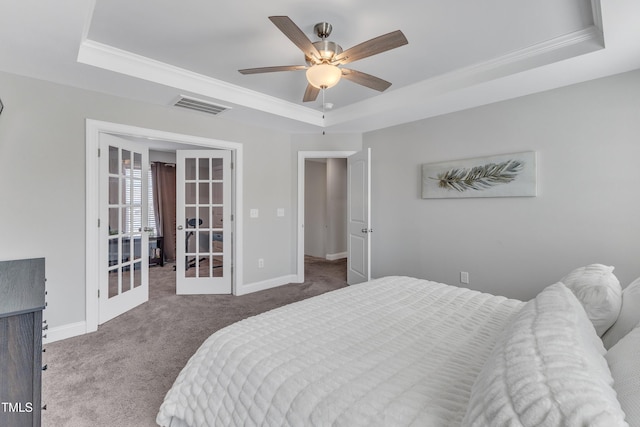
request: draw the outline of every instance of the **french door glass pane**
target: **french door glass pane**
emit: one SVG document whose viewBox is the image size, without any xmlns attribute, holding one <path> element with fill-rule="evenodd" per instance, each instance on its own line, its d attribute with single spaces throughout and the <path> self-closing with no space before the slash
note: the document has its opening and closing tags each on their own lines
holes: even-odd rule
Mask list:
<svg viewBox="0 0 640 427">
<path fill-rule="evenodd" d="M 199 179 L 202 180 L 209 180 L 209 164 L 208 159 L 204 158 L 202 158 L 198 160 L 200 165 L 199 168 Z"/>
<path fill-rule="evenodd" d="M 108 231 L 110 236 L 118 234 L 120 229 L 119 222 L 119 215 L 118 217 L 119 207 L 110 207 L 108 210 L 109 214 L 108 215 Z"/>
<path fill-rule="evenodd" d="M 223 184 L 222 182 L 218 182 L 216 183 L 212 183 L 212 198 L 211 203 L 214 204 L 219 205 L 223 203 Z"/>
<path fill-rule="evenodd" d="M 196 202 L 196 184 L 194 183 L 186 183 L 185 186 L 185 203 L 188 204 L 195 204 Z"/>
<path fill-rule="evenodd" d="M 185 162 L 185 179 L 188 180 L 195 180 L 196 178 L 196 159 L 191 158 L 187 158 Z"/>
<path fill-rule="evenodd" d="M 116 270 L 110 270 L 109 273 L 108 281 L 109 285 L 108 298 L 111 298 L 115 296 L 119 295 L 119 279 L 120 281 L 119 274 L 119 269 L 114 269 Z"/>
<path fill-rule="evenodd" d="M 212 180 L 222 180 L 223 178 L 223 159 L 219 159 L 218 158 L 214 159 L 210 159 L 212 160 Z"/>
<path fill-rule="evenodd" d="M 133 264 L 134 265 L 133 272 L 133 286 L 134 288 L 138 287 L 142 285 L 142 266 L 141 268 L 142 262 L 138 261 Z"/>
<path fill-rule="evenodd" d="M 209 183 L 207 182 L 205 183 L 200 183 L 199 186 L 199 198 L 198 202 L 201 204 L 209 204 Z"/>
<path fill-rule="evenodd" d="M 133 237 L 134 247 L 132 260 L 140 260 L 141 258 L 141 245 L 142 237 L 139 235 Z"/>
<path fill-rule="evenodd" d="M 130 259 L 130 241 L 128 238 L 124 237 L 119 237 L 119 239 L 121 246 L 121 258 L 120 263 L 123 264 L 129 261 Z"/>
<path fill-rule="evenodd" d="M 210 222 L 209 207 L 200 207 L 199 210 L 199 218 L 202 222 L 200 226 L 200 228 L 209 228 L 210 226 Z"/>
<path fill-rule="evenodd" d="M 212 227 L 217 228 L 222 228 L 223 226 L 223 208 L 221 207 L 212 207 L 212 216 L 213 214 L 212 223 Z"/>
<path fill-rule="evenodd" d="M 222 231 L 218 231 L 213 233 L 212 234 L 212 239 L 211 252 L 217 253 L 221 253 L 223 250 L 223 233 Z"/>
<path fill-rule="evenodd" d="M 185 261 L 186 270 L 185 273 L 185 277 L 192 278 L 196 277 L 197 263 L 197 259 L 192 256 L 187 255 Z"/>
<path fill-rule="evenodd" d="M 213 277 L 222 277 L 224 276 L 223 265 L 223 256 L 217 256 L 217 255 L 212 257 L 212 269 Z"/>
<path fill-rule="evenodd" d="M 122 293 L 123 293 L 130 290 L 131 288 L 132 277 L 131 276 L 130 266 L 126 265 L 121 267 L 122 275 Z"/>
<path fill-rule="evenodd" d="M 113 174 L 117 175 L 118 174 L 119 164 L 119 149 L 116 147 L 110 146 L 109 149 L 109 162 L 108 160 L 109 166 L 109 174 Z"/>
<path fill-rule="evenodd" d="M 189 221 L 193 219 L 194 220 L 196 219 L 196 208 L 194 207 L 189 206 L 185 208 L 187 227 L 189 227 Z M 192 221 L 194 225 L 195 228 L 195 221 Z"/>
<path fill-rule="evenodd" d="M 126 176 L 128 175 L 127 170 L 131 169 L 131 152 L 127 150 L 122 150 L 122 157 L 121 174 Z"/>
<path fill-rule="evenodd" d="M 199 234 L 199 239 L 198 252 L 201 253 L 208 253 L 209 251 L 209 233 L 208 231 L 204 232 L 200 231 Z"/>
<path fill-rule="evenodd" d="M 118 184 L 119 180 L 118 177 L 109 177 L 109 185 L 108 202 L 110 205 L 119 203 L 118 202 L 118 194 L 119 196 L 118 188 Z"/>
<path fill-rule="evenodd" d="M 117 237 L 115 238 L 111 238 L 111 236 L 108 240 L 108 265 L 110 266 L 114 265 L 118 263 L 119 253 L 119 247 L 118 243 L 119 239 Z"/>
</svg>

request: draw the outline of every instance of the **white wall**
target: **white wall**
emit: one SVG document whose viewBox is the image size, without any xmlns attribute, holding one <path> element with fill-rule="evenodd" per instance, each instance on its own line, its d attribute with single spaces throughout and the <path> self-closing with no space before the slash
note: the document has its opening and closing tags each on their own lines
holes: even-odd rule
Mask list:
<svg viewBox="0 0 640 427">
<path fill-rule="evenodd" d="M 175 108 L 147 104 L 0 72 L 0 94 L 5 107 L 0 119 L 0 260 L 36 257 L 45 257 L 49 306 L 44 314 L 51 328 L 83 322 L 85 318 L 85 279 L 84 252 L 96 248 L 85 248 L 85 120 L 89 118 L 141 127 L 242 143 L 244 147 L 244 280 L 247 284 L 288 276 L 295 272 L 293 257 L 295 247 L 291 196 L 294 178 L 291 162 L 291 137 L 284 133 L 238 124 L 226 119 Z M 259 208 L 261 216 L 256 219 L 249 219 L 248 210 L 252 208 Z M 265 257 L 265 267 L 260 270 L 254 260 Z M 286 217 L 276 217 L 276 210 L 281 207 L 286 209 Z"/>
<path fill-rule="evenodd" d="M 373 251 L 372 274 L 376 277 L 393 274 L 405 274 L 458 285 L 460 271 L 470 272 L 470 287 L 521 299 L 529 299 L 546 286 L 560 279 L 573 268 L 595 262 L 611 265 L 624 286 L 640 274 L 640 88 L 640 70 L 611 77 L 365 134 L 362 146 L 372 147 L 373 219 Z M 538 174 L 539 194 L 536 198 L 454 199 L 420 199 L 420 164 L 534 149 L 538 154 Z"/>
</svg>

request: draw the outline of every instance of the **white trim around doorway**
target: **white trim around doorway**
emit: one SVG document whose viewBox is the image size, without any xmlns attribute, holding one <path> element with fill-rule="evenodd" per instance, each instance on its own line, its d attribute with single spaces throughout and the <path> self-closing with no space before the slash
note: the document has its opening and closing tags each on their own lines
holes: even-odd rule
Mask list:
<svg viewBox="0 0 640 427">
<path fill-rule="evenodd" d="M 305 163 L 306 159 L 310 159 L 346 158 L 358 152 L 356 151 L 298 151 L 297 187 L 297 229 L 296 282 L 300 283 L 304 282 L 304 229 L 305 181 Z"/>
<path fill-rule="evenodd" d="M 232 151 L 233 171 L 233 207 L 234 212 L 233 247 L 232 294 L 236 295 L 241 293 L 243 264 L 242 254 L 243 250 L 242 221 L 243 181 L 243 146 L 239 143 L 162 131 L 90 119 L 86 119 L 86 173 L 85 177 L 86 207 L 85 271 L 86 307 L 86 333 L 96 331 L 98 327 L 98 318 L 99 249 L 99 231 L 98 227 L 99 211 L 99 159 L 98 154 L 100 134 L 107 133 L 123 137 L 150 138 L 178 143 Z"/>
</svg>

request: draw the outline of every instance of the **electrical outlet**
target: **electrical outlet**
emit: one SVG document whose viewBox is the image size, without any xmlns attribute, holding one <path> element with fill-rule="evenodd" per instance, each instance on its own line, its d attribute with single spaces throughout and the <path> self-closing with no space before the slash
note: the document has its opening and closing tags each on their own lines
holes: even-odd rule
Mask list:
<svg viewBox="0 0 640 427">
<path fill-rule="evenodd" d="M 259 214 L 259 210 L 257 209 L 251 209 L 250 212 L 250 218 L 258 218 Z"/>
<path fill-rule="evenodd" d="M 259 268 L 263 268 L 264 266 L 264 260 L 265 259 L 262 258 L 258 259 L 258 266 Z"/>
<path fill-rule="evenodd" d="M 462 271 L 464 272 L 460 272 L 460 282 L 464 284 L 469 284 L 469 274 L 470 273 Z"/>
</svg>

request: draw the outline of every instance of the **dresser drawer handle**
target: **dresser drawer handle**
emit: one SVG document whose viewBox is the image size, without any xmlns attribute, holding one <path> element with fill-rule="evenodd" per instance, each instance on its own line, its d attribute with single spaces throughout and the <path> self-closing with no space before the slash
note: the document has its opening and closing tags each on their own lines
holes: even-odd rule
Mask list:
<svg viewBox="0 0 640 427">
<path fill-rule="evenodd" d="M 42 367 L 42 371 L 46 371 L 48 368 L 48 364 L 46 364 Z"/>
</svg>

